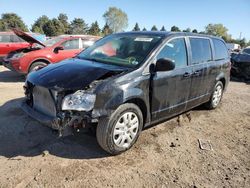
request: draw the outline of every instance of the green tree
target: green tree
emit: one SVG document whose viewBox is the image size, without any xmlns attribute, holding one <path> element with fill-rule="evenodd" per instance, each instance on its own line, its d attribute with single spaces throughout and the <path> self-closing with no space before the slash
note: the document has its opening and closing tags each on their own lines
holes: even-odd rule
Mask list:
<svg viewBox="0 0 250 188">
<path fill-rule="evenodd" d="M 102 35 L 105 36 L 110 34 L 114 32 L 110 29 L 110 28 L 107 23 L 106 23 L 103 28 L 102 31 Z"/>
<path fill-rule="evenodd" d="M 188 28 L 182 31 L 185 32 L 189 32 L 190 34 L 191 30 L 192 29 Z"/>
<path fill-rule="evenodd" d="M 180 27 L 174 26 L 172 26 L 171 29 L 172 32 L 179 32 L 182 31 L 178 28 Z"/>
<path fill-rule="evenodd" d="M 109 27 L 113 32 L 118 32 L 122 31 L 127 28 L 128 24 L 128 18 L 127 14 L 120 9 L 115 7 L 109 7 L 109 9 L 104 13 L 103 17 L 105 20 L 105 21 Z"/>
<path fill-rule="evenodd" d="M 31 31 L 34 32 L 44 34 L 44 29 L 43 31 L 44 26 L 49 20 L 49 19 L 46 15 L 42 15 L 44 16 L 39 17 L 32 26 Z"/>
<path fill-rule="evenodd" d="M 0 31 L 5 31 L 9 30 L 13 28 L 17 28 L 23 31 L 28 31 L 28 30 L 27 26 L 26 26 L 21 18 L 17 14 L 13 13 L 4 13 L 6 14 L 2 14 L 0 21 Z"/>
<path fill-rule="evenodd" d="M 194 30 L 193 28 L 192 33 L 198 33 L 198 32 L 195 28 Z"/>
<path fill-rule="evenodd" d="M 83 19 L 79 18 L 76 18 L 71 22 L 70 27 L 69 33 L 72 34 L 87 34 L 88 30 L 88 26 Z"/>
<path fill-rule="evenodd" d="M 133 31 L 140 31 L 140 28 L 138 23 L 136 23 L 133 29 Z"/>
<path fill-rule="evenodd" d="M 151 31 L 158 31 L 157 27 L 154 25 L 153 26 L 151 29 Z"/>
<path fill-rule="evenodd" d="M 231 37 L 228 33 L 227 34 L 228 30 L 223 24 L 208 24 L 205 28 L 206 35 L 207 34 L 221 37 L 225 40 L 228 41 L 232 38 Z"/>
<path fill-rule="evenodd" d="M 250 46 L 250 39 L 247 44 L 246 45 L 246 46 Z"/>
<path fill-rule="evenodd" d="M 88 34 L 95 35 L 100 35 L 101 29 L 100 30 L 99 25 L 97 21 L 93 22 L 95 23 L 92 23 L 89 29 Z"/>
<path fill-rule="evenodd" d="M 165 27 L 163 25 L 162 28 L 161 27 L 160 31 L 166 31 Z"/>
<path fill-rule="evenodd" d="M 46 34 L 48 36 L 57 36 L 63 34 L 64 34 L 64 27 L 63 25 L 58 19 L 54 18 L 51 20 L 50 20 L 46 23 L 45 24 L 43 27 L 44 34 Z"/>
<path fill-rule="evenodd" d="M 243 48 L 247 46 L 248 46 L 245 38 L 241 39 L 237 39 L 232 41 L 233 43 L 237 43 L 238 44 Z"/>
<path fill-rule="evenodd" d="M 148 30 L 144 27 L 142 31 L 146 31 Z"/>
<path fill-rule="evenodd" d="M 69 33 L 69 27 L 70 25 L 68 21 L 68 16 L 66 14 L 62 13 L 60 13 L 58 17 L 58 20 L 63 24 L 64 28 L 64 33 L 67 34 Z"/>
</svg>

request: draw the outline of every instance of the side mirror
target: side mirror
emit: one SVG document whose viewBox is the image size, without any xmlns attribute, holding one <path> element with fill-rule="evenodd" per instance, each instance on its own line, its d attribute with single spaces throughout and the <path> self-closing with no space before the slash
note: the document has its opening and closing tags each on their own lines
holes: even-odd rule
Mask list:
<svg viewBox="0 0 250 188">
<path fill-rule="evenodd" d="M 54 53 L 58 53 L 60 49 L 61 50 L 64 50 L 64 47 L 62 46 L 58 46 L 54 48 Z"/>
<path fill-rule="evenodd" d="M 166 58 L 162 58 L 158 60 L 157 61 L 155 67 L 155 72 L 169 71 L 174 69 L 175 68 L 175 64 L 174 63 L 171 59 Z"/>
</svg>

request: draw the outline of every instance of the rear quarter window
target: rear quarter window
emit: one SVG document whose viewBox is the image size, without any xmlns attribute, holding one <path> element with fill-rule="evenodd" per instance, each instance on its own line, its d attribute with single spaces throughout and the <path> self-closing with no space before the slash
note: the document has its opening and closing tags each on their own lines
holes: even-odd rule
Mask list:
<svg viewBox="0 0 250 188">
<path fill-rule="evenodd" d="M 210 61 L 211 59 L 212 61 L 212 54 L 211 49 L 210 40 L 205 38 L 192 38 L 194 37 L 190 38 L 190 42 L 192 55 L 192 64 L 196 64 Z"/>
<path fill-rule="evenodd" d="M 92 40 L 85 39 L 81 39 L 82 43 L 81 41 L 80 48 L 86 48 L 93 45 L 94 43 L 94 41 Z"/>
<path fill-rule="evenodd" d="M 215 54 L 215 60 L 219 60 L 226 59 L 229 57 L 229 54 L 226 46 L 224 42 L 218 39 L 212 39 L 214 47 L 215 52 L 214 56 Z"/>
</svg>

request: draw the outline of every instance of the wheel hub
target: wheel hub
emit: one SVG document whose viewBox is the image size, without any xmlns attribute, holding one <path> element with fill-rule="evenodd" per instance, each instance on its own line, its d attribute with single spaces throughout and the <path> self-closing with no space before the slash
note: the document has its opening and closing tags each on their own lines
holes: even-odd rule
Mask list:
<svg viewBox="0 0 250 188">
<path fill-rule="evenodd" d="M 116 145 L 122 148 L 128 148 L 132 143 L 135 139 L 138 131 L 139 125 L 139 121 L 138 117 L 135 113 L 131 112 L 126 112 L 120 117 L 115 125 L 113 135 L 113 140 Z"/>
</svg>

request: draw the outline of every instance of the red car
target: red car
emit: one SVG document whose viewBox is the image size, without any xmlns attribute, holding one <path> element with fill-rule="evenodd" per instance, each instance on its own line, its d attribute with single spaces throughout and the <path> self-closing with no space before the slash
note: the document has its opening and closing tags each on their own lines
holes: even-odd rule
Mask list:
<svg viewBox="0 0 250 188">
<path fill-rule="evenodd" d="M 18 49 L 25 48 L 29 47 L 30 45 L 29 43 L 23 40 L 12 32 L 0 32 L 0 61 L 10 52 Z"/>
<path fill-rule="evenodd" d="M 33 46 L 26 48 L 17 50 L 11 52 L 4 58 L 3 65 L 13 71 L 23 74 L 27 74 L 42 67 L 46 66 L 51 63 L 56 63 L 68 58 L 74 57 L 81 51 L 85 48 L 93 44 L 99 37 L 87 35 L 69 36 L 59 36 L 48 40 L 43 43 L 37 40 L 31 36 L 19 30 L 14 29 L 15 34 L 32 45 Z"/>
</svg>

